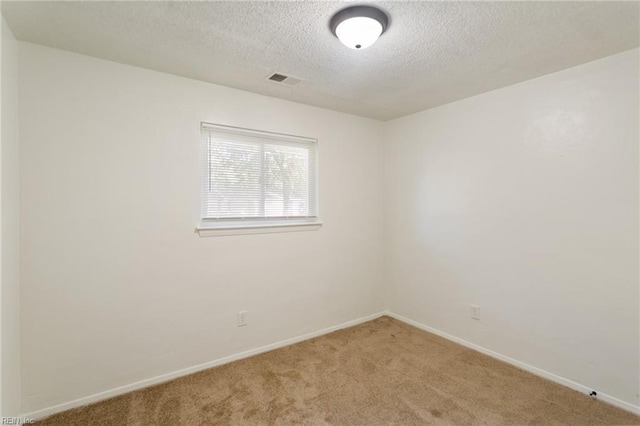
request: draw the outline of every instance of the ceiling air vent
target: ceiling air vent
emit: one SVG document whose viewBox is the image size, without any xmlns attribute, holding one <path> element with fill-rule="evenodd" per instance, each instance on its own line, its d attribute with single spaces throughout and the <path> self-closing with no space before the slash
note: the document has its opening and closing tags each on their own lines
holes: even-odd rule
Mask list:
<svg viewBox="0 0 640 426">
<path fill-rule="evenodd" d="M 302 82 L 303 80 L 295 77 L 289 76 L 279 73 L 271 73 L 266 79 L 270 81 L 282 84 L 289 86 L 295 86 Z"/>
<path fill-rule="evenodd" d="M 287 76 L 278 73 L 274 73 L 267 79 L 277 82 L 283 82 L 286 78 L 287 80 Z"/>
</svg>

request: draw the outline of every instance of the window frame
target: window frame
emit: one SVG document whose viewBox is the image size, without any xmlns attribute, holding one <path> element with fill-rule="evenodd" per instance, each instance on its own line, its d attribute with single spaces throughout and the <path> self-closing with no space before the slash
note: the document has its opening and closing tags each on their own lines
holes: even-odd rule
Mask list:
<svg viewBox="0 0 640 426">
<path fill-rule="evenodd" d="M 200 223 L 196 230 L 200 236 L 209 236 L 302 231 L 319 229 L 322 224 L 319 219 L 319 154 L 318 139 L 300 136 L 205 122 L 200 122 L 201 166 L 200 201 Z M 314 205 L 315 214 L 310 214 L 302 216 L 280 216 L 224 217 L 213 218 L 205 216 L 205 187 L 210 186 L 210 140 L 208 136 L 210 130 L 228 133 L 240 137 L 269 139 L 284 145 L 291 143 L 300 145 L 305 144 L 312 144 L 314 153 L 313 170 L 308 171 L 310 183 L 309 189 L 313 198 L 309 203 Z M 264 199 L 259 200 L 264 203 Z"/>
</svg>

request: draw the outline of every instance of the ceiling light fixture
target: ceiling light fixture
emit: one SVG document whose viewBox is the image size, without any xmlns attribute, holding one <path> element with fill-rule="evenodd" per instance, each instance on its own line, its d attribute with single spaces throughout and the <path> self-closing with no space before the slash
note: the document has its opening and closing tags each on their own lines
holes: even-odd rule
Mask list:
<svg viewBox="0 0 640 426">
<path fill-rule="evenodd" d="M 344 9 L 338 12 L 331 18 L 330 27 L 333 34 L 345 45 L 350 48 L 358 50 L 364 49 L 372 45 L 388 27 L 388 17 L 382 10 L 369 6 L 353 6 Z"/>
</svg>

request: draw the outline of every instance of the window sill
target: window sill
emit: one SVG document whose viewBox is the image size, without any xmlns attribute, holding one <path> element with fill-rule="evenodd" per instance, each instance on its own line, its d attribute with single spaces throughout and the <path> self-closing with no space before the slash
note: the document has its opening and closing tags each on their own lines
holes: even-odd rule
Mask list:
<svg viewBox="0 0 640 426">
<path fill-rule="evenodd" d="M 315 231 L 322 227 L 322 222 L 313 222 L 309 223 L 290 223 L 238 225 L 230 225 L 202 227 L 197 227 L 196 230 L 200 237 L 209 237 L 233 235 L 254 234 L 279 233 L 284 232 Z"/>
</svg>

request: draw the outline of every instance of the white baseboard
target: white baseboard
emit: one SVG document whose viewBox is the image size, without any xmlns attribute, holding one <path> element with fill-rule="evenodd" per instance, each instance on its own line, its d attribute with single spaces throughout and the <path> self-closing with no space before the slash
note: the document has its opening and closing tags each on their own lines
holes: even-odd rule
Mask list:
<svg viewBox="0 0 640 426">
<path fill-rule="evenodd" d="M 214 360 L 209 362 L 176 371 L 140 381 L 61 404 L 21 415 L 22 418 L 37 420 L 64 411 L 97 402 L 130 392 L 165 382 L 204 370 L 274 350 L 317 337 L 345 328 L 351 327 L 383 316 L 386 312 L 381 312 L 343 323 L 314 332 L 287 339 L 271 344 Z"/>
<path fill-rule="evenodd" d="M 288 339 L 247 351 L 217 359 L 209 362 L 151 378 L 54 406 L 22 415 L 19 417 L 37 420 L 64 411 L 93 403 L 191 374 L 207 369 L 284 347 L 330 333 L 345 328 L 351 327 L 386 315 L 425 331 L 432 333 L 459 344 L 517 367 L 534 374 L 582 393 L 588 394 L 592 388 L 586 386 L 506 356 L 460 338 L 451 335 L 389 311 L 384 311 L 314 332 Z M 598 399 L 635 414 L 640 415 L 640 407 L 621 400 L 609 395 L 598 392 Z"/>
<path fill-rule="evenodd" d="M 517 367 L 528 372 L 577 391 L 588 395 L 594 389 L 589 387 L 538 368 L 501 354 L 454 336 L 389 311 L 386 311 L 384 314 L 410 325 L 428 332 L 432 333 L 469 348 Z M 640 407 L 598 391 L 597 399 L 640 416 Z"/>
</svg>

